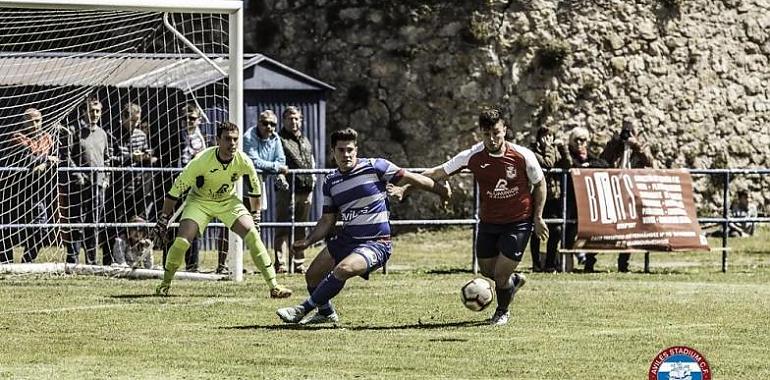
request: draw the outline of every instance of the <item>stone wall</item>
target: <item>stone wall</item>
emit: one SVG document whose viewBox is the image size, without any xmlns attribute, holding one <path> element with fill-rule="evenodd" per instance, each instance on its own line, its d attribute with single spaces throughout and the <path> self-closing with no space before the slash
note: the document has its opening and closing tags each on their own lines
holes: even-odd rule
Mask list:
<svg viewBox="0 0 770 380">
<path fill-rule="evenodd" d="M 562 132 L 574 126 L 585 126 L 593 133 L 596 150 L 627 120 L 637 124 L 656 156 L 658 167 L 721 168 L 770 168 L 770 0 L 564 0 L 454 1 L 338 0 L 248 1 L 246 24 L 247 51 L 259 51 L 338 87 L 329 100 L 328 125 L 331 130 L 352 126 L 361 132 L 360 155 L 384 156 L 405 167 L 434 166 L 475 141 L 475 118 L 480 104 L 500 104 L 507 111 L 514 141 L 528 146 L 533 131 L 543 124 Z M 697 177 L 696 190 L 704 215 L 721 207 L 720 180 Z M 738 177 L 730 189 L 749 188 L 761 204 L 770 204 L 770 177 Z M 402 217 L 412 217 L 438 207 L 434 199 L 421 197 L 394 211 Z M 468 216 L 470 187 L 469 179 L 455 181 L 459 196 L 449 213 Z"/>
</svg>

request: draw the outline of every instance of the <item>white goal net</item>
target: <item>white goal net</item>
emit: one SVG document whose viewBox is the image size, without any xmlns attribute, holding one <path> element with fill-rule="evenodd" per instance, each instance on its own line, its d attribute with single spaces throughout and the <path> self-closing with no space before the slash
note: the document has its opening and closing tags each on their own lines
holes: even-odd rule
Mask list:
<svg viewBox="0 0 770 380">
<path fill-rule="evenodd" d="M 142 236 L 154 223 L 165 192 L 179 169 L 198 150 L 213 143 L 216 123 L 230 119 L 242 126 L 240 84 L 241 74 L 228 75 L 243 64 L 239 38 L 232 49 L 231 23 L 235 14 L 240 17 L 240 2 L 230 1 L 184 2 L 183 8 L 163 9 L 136 2 L 121 2 L 112 8 L 48 4 L 19 1 L 5 4 L 14 8 L 0 8 L 0 223 L 0 263 L 44 262 L 101 265 L 130 265 L 142 253 Z M 158 268 L 162 258 L 156 257 L 139 267 Z"/>
</svg>

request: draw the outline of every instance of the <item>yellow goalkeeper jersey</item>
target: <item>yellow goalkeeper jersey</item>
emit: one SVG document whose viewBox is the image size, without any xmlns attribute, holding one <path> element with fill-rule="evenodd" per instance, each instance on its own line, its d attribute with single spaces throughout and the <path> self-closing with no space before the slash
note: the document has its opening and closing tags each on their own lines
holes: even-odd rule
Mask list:
<svg viewBox="0 0 770 380">
<path fill-rule="evenodd" d="M 217 155 L 218 147 L 214 146 L 203 150 L 190 161 L 176 179 L 168 194 L 171 198 L 178 199 L 190 189 L 192 198 L 215 201 L 227 199 L 235 195 L 235 184 L 241 177 L 245 176 L 247 186 L 250 186 L 249 196 L 261 196 L 261 180 L 257 174 L 252 162 L 240 149 L 229 162 L 223 162 Z"/>
</svg>

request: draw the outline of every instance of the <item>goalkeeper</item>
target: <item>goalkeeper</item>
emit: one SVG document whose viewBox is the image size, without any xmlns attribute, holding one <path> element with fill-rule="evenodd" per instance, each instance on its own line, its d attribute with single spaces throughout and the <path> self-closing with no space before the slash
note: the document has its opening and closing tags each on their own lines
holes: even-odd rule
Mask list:
<svg viewBox="0 0 770 380">
<path fill-rule="evenodd" d="M 182 264 L 185 254 L 192 240 L 203 231 L 212 218 L 217 218 L 244 240 L 255 264 L 270 287 L 270 297 L 275 298 L 286 298 L 292 294 L 291 290 L 278 285 L 270 257 L 259 235 L 261 183 L 250 159 L 242 152 L 237 149 L 239 134 L 238 126 L 230 122 L 225 122 L 217 126 L 217 146 L 211 147 L 201 152 L 187 164 L 164 199 L 162 213 L 158 219 L 155 233 L 158 237 L 165 236 L 169 220 L 180 197 L 190 190 L 184 209 L 180 218 L 180 226 L 175 239 L 169 250 L 166 261 L 163 279 L 156 290 L 156 295 L 168 295 L 170 284 L 178 267 Z M 246 181 L 252 189 L 249 193 L 251 214 L 236 194 L 235 184 L 242 176 L 246 176 Z"/>
</svg>

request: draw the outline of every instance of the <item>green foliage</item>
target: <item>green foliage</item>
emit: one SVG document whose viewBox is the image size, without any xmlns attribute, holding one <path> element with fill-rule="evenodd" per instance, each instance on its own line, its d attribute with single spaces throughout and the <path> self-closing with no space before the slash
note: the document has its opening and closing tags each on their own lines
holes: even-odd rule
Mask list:
<svg viewBox="0 0 770 380">
<path fill-rule="evenodd" d="M 471 16 L 468 27 L 461 32 L 462 39 L 466 42 L 474 44 L 484 44 L 493 39 L 496 32 L 495 27 L 492 22 L 485 17 L 482 13 L 475 11 Z"/>
<path fill-rule="evenodd" d="M 681 7 L 683 4 L 684 0 L 658 0 L 661 6 L 666 9 L 675 12 L 679 12 L 681 11 Z"/>
<path fill-rule="evenodd" d="M 538 47 L 536 51 L 535 56 L 532 62 L 533 68 L 540 68 L 544 70 L 549 71 L 560 69 L 564 64 L 571 53 L 571 48 L 568 42 L 559 40 L 548 40 Z"/>
<path fill-rule="evenodd" d="M 769 230 L 765 227 L 756 238 L 730 240 L 730 272 L 719 272 L 720 253 L 652 253 L 653 274 L 640 274 L 642 256 L 632 255 L 632 273 L 619 274 L 614 271 L 615 254 L 600 255 L 598 268 L 606 272 L 591 274 L 529 274 L 529 282 L 514 299 L 512 323 L 495 329 L 482 323 L 493 312 L 471 313 L 459 303 L 459 286 L 469 278 L 471 230 L 466 228 L 427 233 L 403 234 L 396 239 L 390 275 L 374 274 L 369 282 L 353 278 L 335 301 L 343 321 L 341 328 L 294 328 L 280 323 L 273 310 L 304 299 L 303 276 L 281 276 L 280 281 L 299 291 L 290 300 L 271 300 L 259 276 L 248 275 L 245 284 L 176 281 L 170 298 L 150 297 L 156 281 L 133 281 L 81 276 L 3 276 L 2 281 L 0 330 L 2 335 L 0 378 L 58 379 L 149 378 L 331 379 L 356 378 L 433 379 L 437 378 L 602 379 L 609 373 L 621 379 L 645 378 L 653 356 L 667 346 L 687 344 L 702 352 L 720 379 L 770 378 L 770 368 L 763 364 L 770 355 L 770 335 L 765 333 L 770 302 L 770 269 L 767 263 Z M 216 261 L 216 255 L 211 252 L 203 257 Z M 521 269 L 530 266 L 528 253 Z"/>
</svg>

